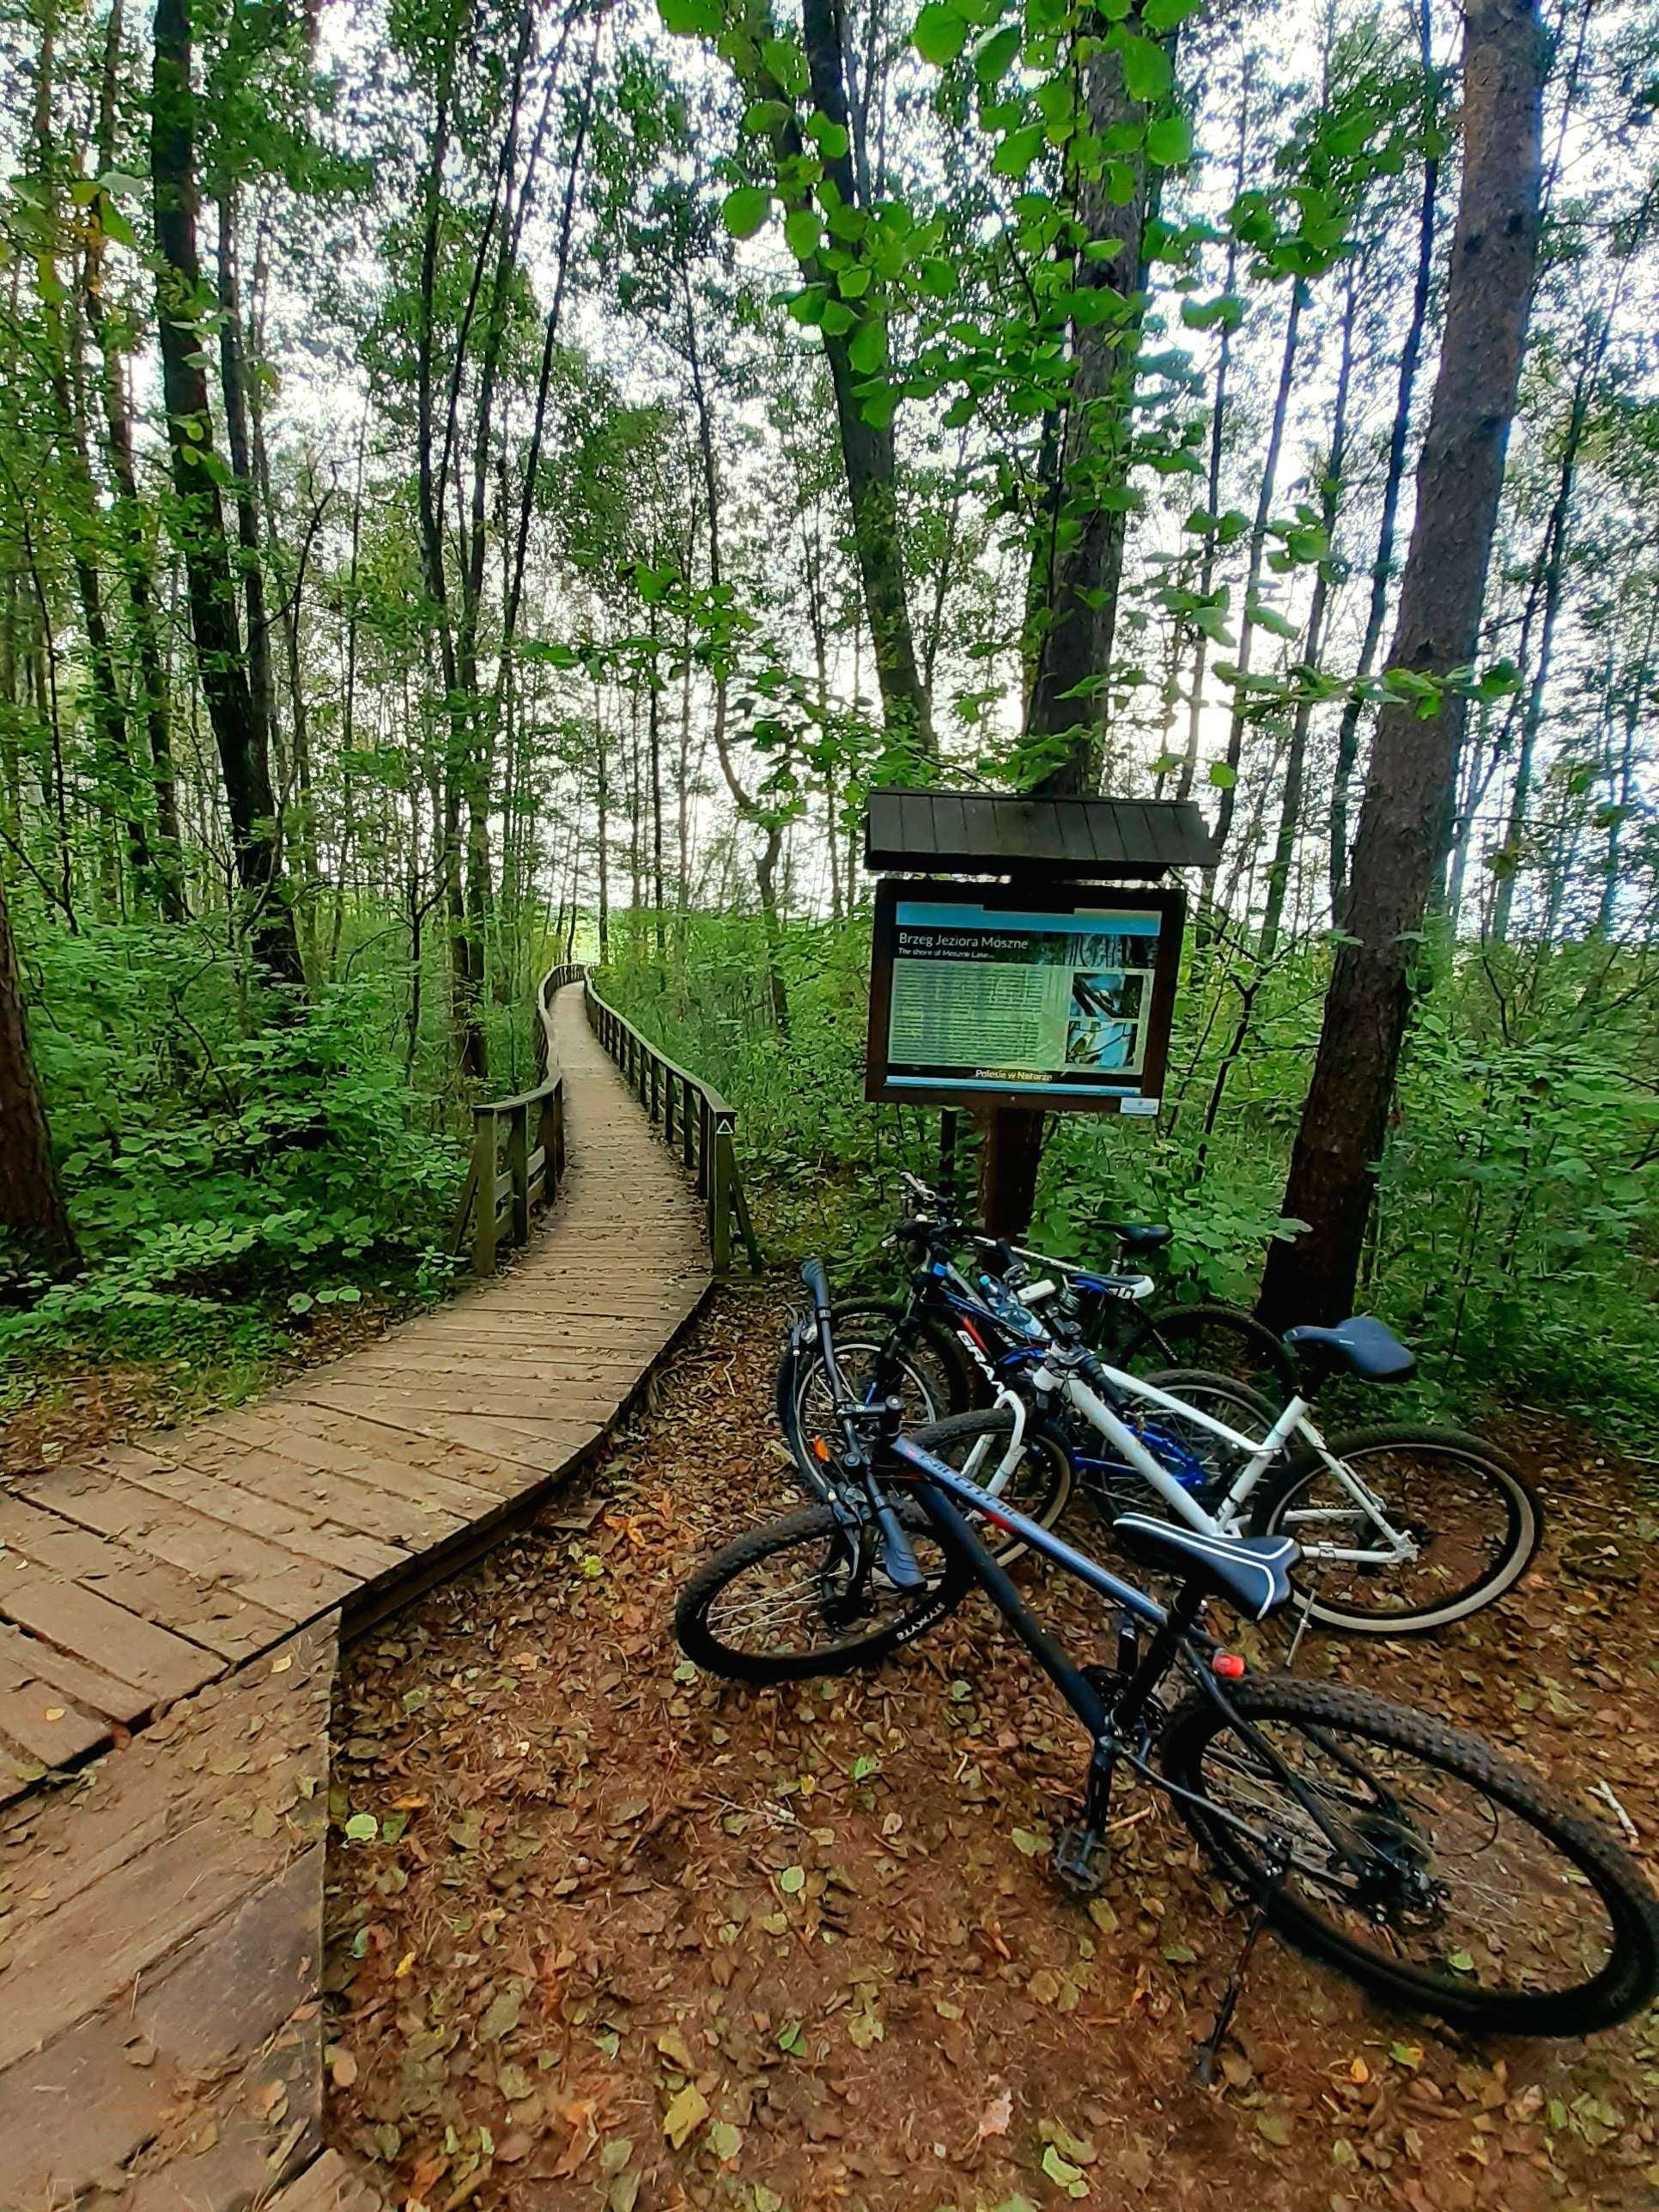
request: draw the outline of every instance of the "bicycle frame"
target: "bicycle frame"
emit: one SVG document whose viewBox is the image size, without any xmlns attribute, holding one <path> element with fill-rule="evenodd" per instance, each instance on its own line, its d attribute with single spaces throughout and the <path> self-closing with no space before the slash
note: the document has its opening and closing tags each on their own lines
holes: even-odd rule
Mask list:
<svg viewBox="0 0 1659 2212">
<path fill-rule="evenodd" d="M 1159 1683 L 1183 1656 L 1194 1682 L 1220 1707 L 1240 1737 L 1258 1753 L 1345 1864 L 1356 1865 L 1353 1842 L 1336 1831 L 1313 1794 L 1265 1737 L 1237 1711 L 1196 1652 L 1203 1598 L 1189 1585 L 1169 1608 L 975 1483 L 908 1438 L 893 1438 L 883 1471 L 914 1492 L 943 1543 L 966 1560 L 973 1577 L 1086 1729 L 1094 1747 L 1085 1816 L 1097 1829 L 1106 1816 L 1117 1759 L 1123 1756 L 1142 1778 L 1165 1794 L 1188 1799 L 1193 1795 L 1159 1772 L 1125 1740 L 1141 1718 Z M 1118 1692 L 1110 1703 L 1030 1611 L 1016 1585 L 965 1520 L 963 1508 L 987 1520 L 1154 1632 L 1143 1655 L 1128 1621 L 1119 1624 Z M 1273 1839 L 1231 1809 L 1206 1798 L 1199 1801 L 1250 1840 L 1271 1846 Z"/>
<path fill-rule="evenodd" d="M 1108 1403 L 1080 1376 L 1037 1364 L 1031 1374 L 1034 1385 L 1058 1395 L 1094 1430 L 1110 1442 L 1123 1461 L 1152 1488 L 1172 1513 L 1196 1529 L 1215 1536 L 1237 1534 L 1248 1501 L 1268 1468 L 1293 1437 L 1305 1443 L 1382 1534 L 1388 1547 L 1364 1549 L 1304 1542 L 1304 1549 L 1322 1561 L 1390 1565 L 1414 1554 L 1413 1540 L 1393 1527 L 1380 1500 L 1329 1450 L 1310 1418 L 1306 1400 L 1293 1395 L 1259 1443 L 1219 1419 L 1130 1374 L 1105 1365 L 1099 1370 L 1104 1380 L 1121 1395 L 1178 1415 L 1243 1455 L 1245 1462 L 1213 1514 L 1160 1463 Z M 1340 1517 L 1342 1508 L 1304 1512 L 1298 1519 Z"/>
</svg>

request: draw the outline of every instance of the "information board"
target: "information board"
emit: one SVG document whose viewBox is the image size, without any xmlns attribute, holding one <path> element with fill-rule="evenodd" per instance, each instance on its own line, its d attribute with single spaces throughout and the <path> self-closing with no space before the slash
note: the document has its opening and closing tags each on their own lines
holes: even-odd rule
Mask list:
<svg viewBox="0 0 1659 2212">
<path fill-rule="evenodd" d="M 1156 1114 L 1161 1097 L 1185 903 L 1181 893 L 1087 890 L 1064 899 L 954 884 L 886 880 L 877 888 L 866 1096 L 871 1099 L 929 1105 L 1039 1104 L 1046 1109 Z"/>
</svg>

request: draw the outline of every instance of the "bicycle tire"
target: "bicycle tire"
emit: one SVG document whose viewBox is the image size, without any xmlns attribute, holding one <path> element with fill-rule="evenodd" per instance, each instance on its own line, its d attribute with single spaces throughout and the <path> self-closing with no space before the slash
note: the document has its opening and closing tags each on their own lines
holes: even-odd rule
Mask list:
<svg viewBox="0 0 1659 2212">
<path fill-rule="evenodd" d="M 900 1604 L 896 1618 L 867 1635 L 791 1655 L 769 1656 L 742 1650 L 723 1640 L 709 1617 L 720 1595 L 747 1572 L 793 1550 L 812 1551 L 826 1559 L 839 1534 L 835 1516 L 827 1505 L 811 1506 L 743 1534 L 710 1557 L 683 1587 L 674 1609 L 674 1633 L 687 1657 L 705 1671 L 756 1687 L 845 1673 L 875 1664 L 931 1629 L 959 1605 L 971 1584 L 968 1569 L 959 1557 L 939 1546 L 923 1512 L 912 1503 L 902 1508 L 905 1527 L 924 1562 L 935 1551 L 941 1565 L 929 1588 Z"/>
<path fill-rule="evenodd" d="M 905 1428 L 918 1427 L 970 1408 L 975 1397 L 962 1350 L 951 1332 L 929 1314 L 908 1312 L 904 1301 L 848 1300 L 831 1305 L 831 1326 L 839 1356 L 845 1352 L 850 1365 L 860 1350 L 885 1349 L 891 1340 L 902 1358 L 914 1347 L 923 1348 L 939 1370 L 937 1387 L 913 1364 L 911 1377 L 920 1402 L 906 1407 Z M 781 1363 L 777 1384 L 779 1417 L 787 1444 L 799 1460 L 809 1448 L 800 1420 L 806 1394 L 822 1376 L 822 1359 L 815 1340 Z"/>
<path fill-rule="evenodd" d="M 1075 1481 L 1075 1468 L 1063 1431 L 1054 1424 L 1028 1415 L 1022 1443 L 1027 1465 L 1040 1452 L 1043 1468 L 1030 1493 L 1018 1489 L 1020 1469 L 1003 1493 L 1009 1504 L 1045 1528 L 1053 1528 L 1065 1513 Z M 1011 1435 L 1013 1418 L 1010 1412 L 994 1409 L 969 1411 L 909 1434 L 908 1440 L 957 1467 L 951 1454 L 957 1446 L 985 1436 Z M 987 1546 L 1000 1565 L 1006 1566 L 1023 1555 L 1029 1547 L 1016 1535 Z M 988 1472 L 994 1472 L 1000 1455 L 994 1449 Z"/>
<path fill-rule="evenodd" d="M 1435 1602 L 1396 1610 L 1362 1608 L 1356 1601 L 1314 1595 L 1309 1617 L 1326 1626 L 1360 1634 L 1393 1635 L 1427 1633 L 1480 1611 L 1512 1589 L 1530 1565 L 1542 1538 L 1543 1508 L 1535 1491 L 1508 1459 L 1483 1438 L 1458 1431 L 1408 1425 L 1387 1425 L 1347 1432 L 1327 1441 L 1332 1457 L 1354 1464 L 1362 1479 L 1367 1455 L 1416 1451 L 1437 1455 L 1471 1472 L 1478 1470 L 1504 1508 L 1503 1544 L 1493 1564 L 1455 1593 Z M 1323 1463 L 1304 1446 L 1294 1454 L 1284 1472 L 1269 1472 L 1257 1492 L 1249 1532 L 1258 1535 L 1298 1533 L 1292 1516 L 1299 1493 L 1326 1473 Z M 1378 1590 L 1387 1590 L 1390 1571 L 1377 1571 Z M 1389 1505 L 1386 1483 L 1377 1484 L 1377 1495 Z"/>
<path fill-rule="evenodd" d="M 1170 1782 L 1199 1799 L 1173 1801 L 1202 1850 L 1224 1876 L 1260 1905 L 1267 1920 L 1291 1944 L 1382 1997 L 1479 2032 L 1580 2037 L 1615 2025 L 1647 2005 L 1659 1986 L 1659 1902 L 1627 1854 L 1595 1821 L 1480 1739 L 1425 1715 L 1383 1703 L 1345 1686 L 1267 1674 L 1229 1686 L 1228 1701 L 1244 1721 L 1301 1731 L 1312 1751 L 1328 1758 L 1344 1786 L 1325 1798 L 1328 1808 L 1352 1811 L 1359 1800 L 1333 1740 L 1346 1735 L 1352 1759 L 1359 1743 L 1395 1750 L 1463 1786 L 1496 1818 L 1495 1839 L 1506 1816 L 1565 1863 L 1559 1876 L 1563 1898 L 1594 1890 L 1607 1915 L 1609 1938 L 1607 1964 L 1579 1984 L 1548 1991 L 1478 1987 L 1469 1979 L 1478 1963 L 1468 1952 L 1449 1951 L 1443 1971 L 1423 1971 L 1403 1963 L 1397 1938 L 1387 1954 L 1367 1948 L 1301 1900 L 1301 1889 L 1273 1879 L 1256 1846 L 1227 1820 L 1206 1789 L 1205 1753 L 1232 1725 L 1231 1717 L 1204 1692 L 1197 1692 L 1176 1710 L 1164 1732 L 1160 1764 Z M 1541 1905 L 1529 1906 L 1512 1888 L 1489 1893 L 1512 1903 L 1523 1940 L 1543 1941 L 1551 1917 Z M 1373 1833 L 1418 1834 L 1411 1820 L 1375 1806 L 1365 1812 Z M 1218 1762 L 1224 1781 L 1243 1772 L 1259 1790 L 1265 1768 L 1237 1735 L 1245 1759 Z M 1303 1850 L 1310 1856 L 1324 1846 L 1303 1814 Z M 1512 1861 L 1488 1870 L 1488 1881 L 1514 1881 Z M 1501 1957 L 1503 1938 L 1492 1938 L 1490 1912 L 1481 1948 Z M 1449 1842 L 1442 1867 L 1462 1863 Z"/>
<path fill-rule="evenodd" d="M 1282 1407 L 1296 1391 L 1298 1379 L 1295 1360 L 1278 1336 L 1246 1310 L 1218 1301 L 1162 1308 L 1145 1316 L 1125 1343 L 1123 1365 L 1156 1357 L 1160 1365 L 1222 1373 L 1266 1389 L 1265 1394 Z M 1236 1346 L 1232 1357 L 1217 1348 Z"/>
</svg>

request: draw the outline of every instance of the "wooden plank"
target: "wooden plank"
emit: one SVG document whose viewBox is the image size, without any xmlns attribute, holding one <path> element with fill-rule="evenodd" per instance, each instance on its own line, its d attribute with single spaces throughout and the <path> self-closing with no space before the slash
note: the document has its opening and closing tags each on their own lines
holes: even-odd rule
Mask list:
<svg viewBox="0 0 1659 2212">
<path fill-rule="evenodd" d="M 185 1505 L 234 1530 L 250 1531 L 287 1553 L 366 1582 L 401 1568 L 409 1558 L 405 1547 L 391 1546 L 336 1524 L 325 1512 L 312 1516 L 235 1480 L 234 1466 L 214 1474 L 184 1459 L 175 1464 L 155 1458 L 143 1470 L 129 1465 L 123 1470 L 137 1488 Z"/>
<path fill-rule="evenodd" d="M 150 1692 L 154 1701 L 165 1702 L 187 1695 L 222 1671 L 217 1657 L 70 1582 L 22 1560 L 0 1562 L 0 1615 L 74 1656 Z"/>
<path fill-rule="evenodd" d="M 210 1816 L 155 1843 L 59 1910 L 20 1931 L 0 1976 L 0 2069 L 85 2018 L 251 1890 L 270 1863 L 271 1843 L 248 1833 L 233 1834 Z"/>
<path fill-rule="evenodd" d="M 15 1629 L 0 1626 L 0 1687 L 16 1691 L 37 1680 L 48 1688 L 47 1705 L 60 1704 L 67 1695 L 87 1711 L 124 1724 L 131 1724 L 148 1712 L 154 1699 L 142 1686 L 118 1680 L 103 1668 L 88 1665 Z"/>
<path fill-rule="evenodd" d="M 404 1453 L 385 1431 L 359 1424 L 355 1418 L 290 1401 L 264 1424 L 261 1447 L 307 1469 L 343 1477 L 464 1523 L 494 1507 L 497 1497 L 477 1475 L 469 1481 L 464 1470 L 465 1455 L 455 1449 L 444 1454 L 418 1449 Z"/>
<path fill-rule="evenodd" d="M 94 1717 L 64 1702 L 64 1694 L 38 1678 L 0 1690 L 0 1734 L 29 1757 L 52 1766 L 66 1765 L 112 1741 L 111 1729 L 107 1720 Z"/>
<path fill-rule="evenodd" d="M 213 1443 L 190 1432 L 186 1465 L 203 1469 L 270 1501 L 307 1506 L 328 1525 L 373 1537 L 406 1553 L 441 1542 L 464 1525 L 466 1518 L 359 1481 L 338 1468 L 320 1470 L 270 1448 Z"/>
<path fill-rule="evenodd" d="M 76 1582 L 143 1618 L 152 1620 L 228 1660 L 240 1661 L 289 1633 L 289 1621 L 227 1589 L 210 1584 L 15 1498 L 0 1499 L 0 1545 Z"/>
<path fill-rule="evenodd" d="M 195 1511 L 95 1468 L 60 1470 L 52 1477 L 23 1486 L 25 1495 L 61 1514 L 211 1583 L 226 1582 L 243 1595 L 296 1624 L 349 1595 L 356 1578 L 308 1560 L 207 1514 Z"/>
<path fill-rule="evenodd" d="M 473 1452 L 453 1438 L 433 1432 L 418 1420 L 388 1416 L 383 1394 L 376 1392 L 367 1407 L 354 1403 L 331 1404 L 320 1396 L 301 1410 L 331 1423 L 337 1439 L 356 1448 L 361 1438 L 368 1435 L 379 1438 L 386 1449 L 410 1461 L 416 1468 L 428 1462 L 435 1473 L 443 1473 L 453 1462 L 465 1464 L 465 1481 L 488 1492 L 496 1503 L 518 1495 L 523 1486 L 522 1475 L 490 1454 Z"/>
<path fill-rule="evenodd" d="M 354 2172 L 338 2152 L 331 2149 L 325 2152 L 301 2174 L 267 2203 L 266 2212 L 379 2212 L 382 2201 L 364 2178 Z"/>
</svg>

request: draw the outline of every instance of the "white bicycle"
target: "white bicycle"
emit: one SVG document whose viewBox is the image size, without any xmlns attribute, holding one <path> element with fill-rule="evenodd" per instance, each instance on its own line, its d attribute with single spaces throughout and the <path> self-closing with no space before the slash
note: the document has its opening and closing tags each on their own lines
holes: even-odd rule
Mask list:
<svg viewBox="0 0 1659 2212">
<path fill-rule="evenodd" d="M 1024 1261 L 1004 1247 L 1004 1279 L 982 1273 L 977 1288 L 996 1328 L 997 1407 L 934 1423 L 918 1439 L 986 1489 L 1052 1527 L 1076 1486 L 1110 1520 L 1143 1505 L 1149 1487 L 1171 1515 L 1202 1536 L 1291 1534 L 1303 1549 L 1297 1576 L 1304 1620 L 1359 1633 L 1392 1635 L 1433 1631 L 1475 1613 L 1514 1587 L 1533 1560 L 1542 1534 L 1541 1504 L 1523 1476 L 1488 1442 L 1457 1431 L 1407 1424 L 1363 1429 L 1327 1440 L 1313 1422 L 1308 1396 L 1294 1394 L 1278 1413 L 1248 1387 L 1229 1377 L 1185 1370 L 1143 1378 L 1104 1364 L 1081 1344 L 1074 1300 L 1062 1281 L 1025 1282 Z M 1376 1383 L 1404 1379 L 1413 1357 L 1382 1322 L 1359 1316 L 1332 1328 L 1293 1328 L 1285 1339 L 1307 1369 L 1341 1370 Z"/>
</svg>

